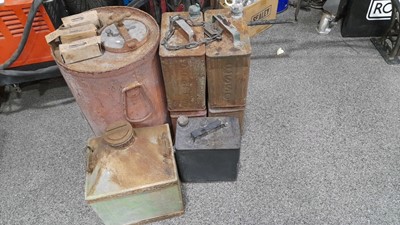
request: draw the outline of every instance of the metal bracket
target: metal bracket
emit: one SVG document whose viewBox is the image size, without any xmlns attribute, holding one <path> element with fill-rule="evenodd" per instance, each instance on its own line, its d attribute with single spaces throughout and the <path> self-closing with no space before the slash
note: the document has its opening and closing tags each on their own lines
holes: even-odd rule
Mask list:
<svg viewBox="0 0 400 225">
<path fill-rule="evenodd" d="M 184 31 L 187 36 L 189 42 L 194 42 L 194 40 L 195 34 L 193 30 L 186 21 L 182 19 L 179 19 L 174 22 Z"/>
<path fill-rule="evenodd" d="M 205 136 L 210 133 L 219 129 L 225 127 L 225 124 L 220 120 L 218 119 L 206 125 L 205 127 L 199 128 L 191 132 L 191 136 L 194 140 L 199 137 Z"/>
<path fill-rule="evenodd" d="M 207 36 L 211 38 L 215 36 L 221 35 L 223 31 L 223 29 L 218 26 L 214 26 L 213 24 L 209 23 L 205 23 L 204 26 L 204 31 Z"/>
<path fill-rule="evenodd" d="M 212 21 L 213 23 L 218 22 L 220 26 L 221 25 L 223 29 L 227 30 L 230 35 L 232 36 L 233 40 L 234 46 L 237 47 L 241 45 L 240 36 L 240 34 L 236 27 L 224 16 L 219 14 L 218 15 L 214 15 L 212 18 Z"/>
<path fill-rule="evenodd" d="M 392 6 L 391 25 L 383 36 L 379 38 L 372 38 L 371 41 L 384 59 L 387 63 L 393 65 L 400 64 L 400 0 L 391 0 Z"/>
</svg>

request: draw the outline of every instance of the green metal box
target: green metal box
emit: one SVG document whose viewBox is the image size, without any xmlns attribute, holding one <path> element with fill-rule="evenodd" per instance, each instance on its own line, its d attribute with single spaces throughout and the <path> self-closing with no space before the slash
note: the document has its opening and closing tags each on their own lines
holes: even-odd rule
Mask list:
<svg viewBox="0 0 400 225">
<path fill-rule="evenodd" d="M 106 224 L 112 225 L 146 223 L 182 214 L 184 209 L 179 179 L 177 173 L 169 127 L 165 124 L 160 126 L 133 129 L 129 123 L 124 121 L 115 123 L 108 127 L 104 135 L 90 140 L 88 145 L 85 196 L 86 200 L 102 220 Z"/>
</svg>

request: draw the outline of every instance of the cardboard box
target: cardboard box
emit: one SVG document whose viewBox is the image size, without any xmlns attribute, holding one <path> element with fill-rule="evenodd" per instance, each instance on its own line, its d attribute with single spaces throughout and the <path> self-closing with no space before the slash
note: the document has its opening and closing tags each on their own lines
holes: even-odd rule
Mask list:
<svg viewBox="0 0 400 225">
<path fill-rule="evenodd" d="M 97 34 L 97 29 L 95 25 L 93 24 L 85 24 L 87 25 L 83 25 L 75 27 L 69 28 L 62 30 L 61 36 L 60 36 L 62 44 L 70 43 L 78 40 L 96 36 Z"/>
<path fill-rule="evenodd" d="M 97 11 L 93 10 L 94 11 L 90 11 L 84 12 L 70 16 L 64 17 L 61 19 L 65 27 L 73 27 L 88 24 L 93 24 L 97 27 L 100 27 L 100 22 L 98 16 Z"/>
<path fill-rule="evenodd" d="M 73 42 L 78 40 L 87 38 L 97 36 L 97 27 L 93 24 L 85 24 L 87 25 L 83 25 L 70 28 L 61 27 L 58 29 L 50 33 L 45 36 L 46 41 L 49 45 L 53 41 L 61 39 L 61 43 L 65 44 Z"/>
<path fill-rule="evenodd" d="M 102 55 L 101 41 L 101 37 L 99 36 L 95 36 L 97 37 L 94 37 L 83 39 L 73 42 L 66 44 L 60 44 L 59 47 L 60 53 L 63 60 L 66 64 L 68 64 L 85 60 L 97 57 Z"/>
<path fill-rule="evenodd" d="M 244 8 L 243 13 L 243 17 L 246 22 L 262 20 L 274 20 L 276 19 L 277 11 L 277 6 L 278 0 L 255 0 L 257 1 L 252 4 L 245 7 Z M 251 37 L 267 29 L 273 25 L 263 25 L 261 26 L 253 26 L 249 27 L 249 36 Z M 223 8 L 228 8 L 230 7 L 226 5 L 224 0 L 220 0 L 220 6 Z"/>
</svg>

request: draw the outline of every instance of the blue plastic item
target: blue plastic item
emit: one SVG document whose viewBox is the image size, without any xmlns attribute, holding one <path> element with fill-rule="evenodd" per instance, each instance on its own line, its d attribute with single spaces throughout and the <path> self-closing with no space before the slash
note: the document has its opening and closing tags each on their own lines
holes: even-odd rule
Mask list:
<svg viewBox="0 0 400 225">
<path fill-rule="evenodd" d="M 288 7 L 288 0 L 278 0 L 278 2 L 277 13 L 281 13 L 287 9 Z"/>
<path fill-rule="evenodd" d="M 127 5 L 133 0 L 123 0 L 123 4 L 126 5 Z"/>
</svg>

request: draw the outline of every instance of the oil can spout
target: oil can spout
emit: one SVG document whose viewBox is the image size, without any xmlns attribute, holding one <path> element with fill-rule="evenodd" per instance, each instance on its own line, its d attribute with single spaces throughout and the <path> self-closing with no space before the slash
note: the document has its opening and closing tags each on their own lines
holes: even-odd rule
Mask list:
<svg viewBox="0 0 400 225">
<path fill-rule="evenodd" d="M 134 137 L 134 132 L 132 127 L 130 123 L 126 121 L 118 121 L 108 126 L 104 135 L 103 136 L 104 139 L 107 143 L 108 144 L 113 147 L 120 147 L 126 144 L 131 141 Z"/>
</svg>

